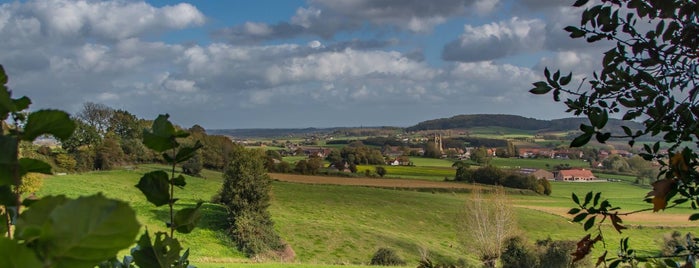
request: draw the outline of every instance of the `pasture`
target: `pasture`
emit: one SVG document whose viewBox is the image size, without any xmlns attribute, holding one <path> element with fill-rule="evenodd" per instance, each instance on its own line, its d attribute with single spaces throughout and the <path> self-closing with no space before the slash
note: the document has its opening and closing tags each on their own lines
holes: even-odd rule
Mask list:
<svg viewBox="0 0 699 268">
<path fill-rule="evenodd" d="M 455 219 L 470 194 L 448 191 L 393 190 L 381 185 L 369 186 L 331 185 L 330 177 L 321 184 L 305 184 L 277 181 L 273 182 L 271 213 L 276 228 L 284 239 L 291 244 L 297 255 L 296 266 L 283 267 L 332 267 L 336 265 L 363 265 L 368 263 L 373 253 L 380 247 L 393 248 L 414 267 L 419 259 L 421 250 L 427 250 L 434 259 L 453 261 L 462 258 L 475 265 L 478 261 L 456 242 Z M 514 205 L 519 228 L 530 241 L 547 238 L 576 240 L 584 235 L 581 225 L 568 222 L 570 217 L 564 213 L 574 204 L 570 201 L 570 192 L 574 191 L 582 195 L 591 190 L 604 192 L 603 198 L 609 198 L 612 204 L 622 206 L 625 211 L 649 207 L 640 200 L 648 190 L 625 183 L 553 183 L 553 196 L 536 196 L 527 191 L 512 190 L 509 197 Z M 100 192 L 107 196 L 128 201 L 137 212 L 139 221 L 152 232 L 165 229 L 166 207 L 154 208 L 134 186 L 142 174 L 161 166 L 147 165 L 128 170 L 119 170 L 49 177 L 38 195 L 65 194 L 72 197 Z M 282 267 L 279 263 L 250 264 L 250 260 L 235 249 L 234 244 L 226 235 L 225 208 L 208 202 L 203 208 L 204 215 L 198 227 L 190 235 L 177 235 L 191 251 L 191 261 L 199 267 Z M 684 232 L 696 230 L 685 226 L 692 224 L 687 221 L 687 208 L 645 215 L 646 218 L 623 218 L 630 228 L 620 235 L 615 233 L 610 226 L 604 228 L 610 252 L 615 252 L 618 239 L 627 235 L 633 235 L 631 243 L 646 252 L 654 252 L 658 248 L 657 241 L 662 235 L 676 229 Z M 218 190 L 222 181 L 220 172 L 205 171 L 204 178 L 187 177 L 187 185 L 184 190 L 177 189 L 175 195 L 180 199 L 178 208 L 192 205 L 199 200 L 208 201 Z M 405 180 L 414 183 L 435 183 L 468 187 L 479 187 L 468 184 Z M 334 178 L 347 181 L 359 180 L 354 178 Z M 601 246 L 597 246 L 595 254 L 601 253 Z M 317 181 L 324 177 L 312 177 Z M 122 253 L 129 253 L 127 248 Z"/>
</svg>

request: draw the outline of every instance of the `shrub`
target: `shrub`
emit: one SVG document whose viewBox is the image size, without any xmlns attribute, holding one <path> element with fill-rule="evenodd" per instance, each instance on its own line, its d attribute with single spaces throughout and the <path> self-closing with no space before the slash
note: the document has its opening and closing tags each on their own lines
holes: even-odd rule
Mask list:
<svg viewBox="0 0 699 268">
<path fill-rule="evenodd" d="M 22 178 L 22 182 L 17 191 L 20 194 L 30 194 L 35 192 L 39 190 L 43 184 L 43 180 L 45 175 L 38 173 L 26 173 Z"/>
<path fill-rule="evenodd" d="M 233 225 L 230 231 L 232 237 L 237 243 L 239 250 L 249 256 L 252 256 L 278 250 L 284 246 L 279 236 L 274 230 L 273 223 L 268 214 L 245 211 L 233 217 Z"/>
<path fill-rule="evenodd" d="M 537 244 L 539 251 L 540 267 L 555 268 L 580 267 L 585 267 L 589 266 L 589 260 L 581 260 L 572 265 L 572 260 L 573 256 L 571 254 L 577 247 L 575 241 L 561 240 L 554 241 L 549 238 L 544 240 L 538 240 L 536 244 Z"/>
<path fill-rule="evenodd" d="M 506 268 L 533 267 L 536 267 L 538 262 L 537 256 L 532 248 L 528 246 L 523 238 L 519 236 L 516 236 L 509 238 L 505 241 L 504 250 L 501 255 L 502 268 Z"/>
<path fill-rule="evenodd" d="M 407 264 L 404 260 L 400 258 L 394 250 L 389 248 L 379 248 L 373 256 L 371 260 L 371 265 L 392 266 L 401 266 Z"/>
<path fill-rule="evenodd" d="M 56 155 L 55 160 L 57 167 L 58 167 L 62 170 L 67 172 L 71 172 L 75 170 L 77 165 L 77 163 L 76 159 L 69 155 L 67 154 L 61 153 Z"/>
<path fill-rule="evenodd" d="M 201 157 L 197 154 L 182 164 L 182 172 L 185 174 L 193 176 L 200 176 L 200 173 L 203 168 Z"/>
</svg>

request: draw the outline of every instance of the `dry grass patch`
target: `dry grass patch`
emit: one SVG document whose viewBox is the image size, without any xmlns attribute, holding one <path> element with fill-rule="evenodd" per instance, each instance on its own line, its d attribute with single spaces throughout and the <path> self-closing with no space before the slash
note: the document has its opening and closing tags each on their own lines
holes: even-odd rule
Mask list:
<svg viewBox="0 0 699 268">
<path fill-rule="evenodd" d="M 385 188 L 412 188 L 417 189 L 421 188 L 436 189 L 470 189 L 468 190 L 482 189 L 483 186 L 462 183 L 416 180 L 377 178 L 351 178 L 339 177 L 317 176 L 300 175 L 294 174 L 289 174 L 269 173 L 270 177 L 275 180 L 298 183 L 314 184 L 335 185 L 365 186 Z"/>
</svg>

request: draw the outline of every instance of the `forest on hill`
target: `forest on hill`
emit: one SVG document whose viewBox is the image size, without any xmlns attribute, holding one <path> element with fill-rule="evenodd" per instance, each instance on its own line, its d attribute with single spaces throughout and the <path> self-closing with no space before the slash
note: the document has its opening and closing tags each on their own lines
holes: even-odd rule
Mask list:
<svg viewBox="0 0 699 268">
<path fill-rule="evenodd" d="M 588 123 L 586 118 L 568 118 L 549 120 L 543 120 L 515 115 L 499 114 L 475 114 L 471 115 L 459 115 L 448 118 L 443 118 L 424 121 L 405 129 L 407 131 L 438 130 L 455 129 L 465 129 L 477 127 L 502 127 L 516 129 L 545 132 L 546 131 L 574 131 L 579 129 L 580 124 Z M 617 119 L 610 119 L 605 128 L 613 133 L 618 131 L 622 131 L 620 126 L 624 125 L 632 129 L 643 129 L 642 123 L 624 121 Z"/>
</svg>

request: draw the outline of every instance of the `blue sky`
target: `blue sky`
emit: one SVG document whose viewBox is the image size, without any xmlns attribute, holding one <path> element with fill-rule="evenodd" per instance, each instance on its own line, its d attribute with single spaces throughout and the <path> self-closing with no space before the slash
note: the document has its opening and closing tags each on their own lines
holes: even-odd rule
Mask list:
<svg viewBox="0 0 699 268">
<path fill-rule="evenodd" d="M 533 82 L 540 80 L 545 66 L 576 74 L 576 80 L 589 76 L 599 63 L 600 47 L 591 47 L 581 40 L 570 40 L 562 29 L 579 21 L 580 10 L 563 1 L 535 0 L 416 0 L 200 1 L 184 2 L 162 1 L 88 1 L 42 0 L 16 2 L 0 1 L 0 33 L 6 41 L 0 42 L 0 62 L 10 75 L 10 86 L 15 95 L 26 95 L 34 100 L 33 109 L 56 108 L 75 113 L 87 102 L 103 103 L 114 108 L 125 109 L 143 118 L 153 118 L 160 113 L 169 113 L 175 122 L 186 127 L 196 124 L 209 128 L 268 128 L 354 126 L 409 126 L 425 120 L 462 114 L 487 113 L 507 113 L 545 119 L 567 117 L 562 104 L 552 102 L 551 97 L 533 96 L 527 92 Z"/>
</svg>

